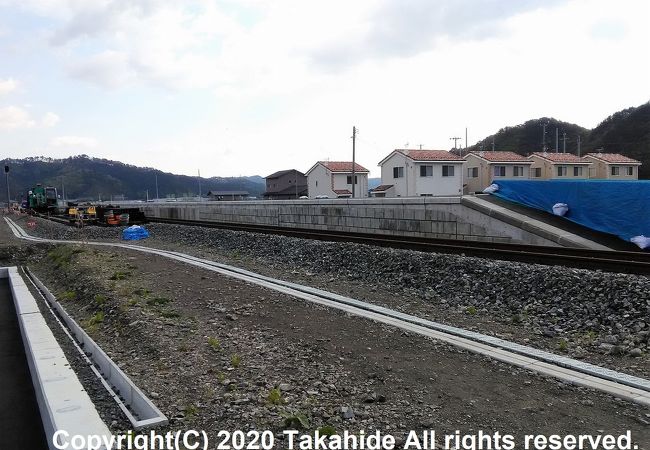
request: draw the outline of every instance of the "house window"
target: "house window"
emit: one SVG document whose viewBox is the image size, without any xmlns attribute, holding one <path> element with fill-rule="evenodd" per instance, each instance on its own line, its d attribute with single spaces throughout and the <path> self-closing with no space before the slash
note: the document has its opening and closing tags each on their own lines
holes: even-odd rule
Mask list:
<svg viewBox="0 0 650 450">
<path fill-rule="evenodd" d="M 493 173 L 494 177 L 505 177 L 506 175 L 506 167 L 504 166 L 494 166 L 493 169 Z"/>
<path fill-rule="evenodd" d="M 432 177 L 433 175 L 433 166 L 429 165 L 422 165 L 424 166 L 420 166 L 420 176 L 423 177 Z"/>
<path fill-rule="evenodd" d="M 557 176 L 560 177 L 567 176 L 567 167 L 565 166 L 557 166 Z"/>
<path fill-rule="evenodd" d="M 583 167 L 579 166 L 574 166 L 573 171 L 573 176 L 578 177 L 582 176 L 583 174 Z"/>
<path fill-rule="evenodd" d="M 523 177 L 524 167 L 522 166 L 513 166 L 513 176 L 516 177 Z"/>
<path fill-rule="evenodd" d="M 629 176 L 633 176 L 634 173 L 633 166 L 628 166 L 626 169 L 627 175 Z"/>
<path fill-rule="evenodd" d="M 534 177 L 538 178 L 542 176 L 541 168 L 539 167 L 537 168 L 533 168 L 532 171 L 532 177 Z"/>
<path fill-rule="evenodd" d="M 478 167 L 474 167 L 472 168 L 468 168 L 467 171 L 467 177 L 470 178 L 477 178 L 478 176 Z"/>
<path fill-rule="evenodd" d="M 620 167 L 616 166 L 612 166 L 611 169 L 611 175 L 614 176 L 619 176 L 620 172 Z"/>
<path fill-rule="evenodd" d="M 394 167 L 393 170 L 393 178 L 400 178 L 404 177 L 404 167 Z"/>
<path fill-rule="evenodd" d="M 351 176 L 347 176 L 347 184 L 350 185 L 352 184 L 352 176 L 350 175 Z M 355 178 L 355 185 L 358 184 L 358 178 L 355 174 L 354 180 Z"/>
<path fill-rule="evenodd" d="M 442 168 L 442 176 L 445 177 L 453 177 L 454 175 L 454 166 L 450 165 L 443 165 Z"/>
</svg>

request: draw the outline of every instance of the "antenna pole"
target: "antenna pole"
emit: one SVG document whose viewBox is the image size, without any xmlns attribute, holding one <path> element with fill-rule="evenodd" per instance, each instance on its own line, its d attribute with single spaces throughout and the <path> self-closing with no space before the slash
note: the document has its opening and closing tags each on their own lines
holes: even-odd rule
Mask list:
<svg viewBox="0 0 650 450">
<path fill-rule="evenodd" d="M 581 155 L 581 137 L 579 134 L 577 137 L 577 156 L 580 157 Z"/>
<path fill-rule="evenodd" d="M 356 137 L 356 133 L 357 131 L 355 126 L 353 126 L 352 145 L 352 181 L 351 179 L 352 185 L 352 198 L 355 198 L 355 153 Z"/>
<path fill-rule="evenodd" d="M 563 132 L 563 153 L 566 153 L 566 140 L 567 140 L 566 136 L 566 132 Z"/>
<path fill-rule="evenodd" d="M 542 148 L 543 152 L 546 152 L 547 148 L 546 147 L 546 129 L 547 123 L 543 123 L 542 125 L 543 127 L 543 131 Z"/>
<path fill-rule="evenodd" d="M 558 129 L 556 126 L 555 135 L 555 153 L 558 153 L 559 142 L 558 139 Z"/>
</svg>

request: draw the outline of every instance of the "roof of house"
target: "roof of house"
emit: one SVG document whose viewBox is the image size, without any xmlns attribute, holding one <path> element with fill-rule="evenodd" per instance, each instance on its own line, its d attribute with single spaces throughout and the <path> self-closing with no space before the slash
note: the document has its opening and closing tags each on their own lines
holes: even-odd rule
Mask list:
<svg viewBox="0 0 650 450">
<path fill-rule="evenodd" d="M 471 151 L 466 157 L 470 154 L 488 161 L 491 162 L 515 162 L 528 163 L 532 162 L 525 157 L 514 152 L 508 151 Z"/>
<path fill-rule="evenodd" d="M 641 162 L 618 153 L 589 153 L 584 156 L 589 156 L 602 161 L 609 163 L 618 163 L 637 164 L 641 164 Z"/>
<path fill-rule="evenodd" d="M 403 154 L 407 156 L 411 159 L 417 161 L 463 161 L 462 158 L 449 152 L 445 150 L 422 150 L 400 149 L 394 150 Z"/>
<path fill-rule="evenodd" d="M 210 191 L 205 195 L 212 196 L 233 196 L 231 195 L 240 196 L 247 196 L 251 194 L 247 191 Z"/>
<path fill-rule="evenodd" d="M 373 191 L 376 192 L 381 192 L 386 191 L 395 185 L 380 185 L 371 190 Z"/>
<path fill-rule="evenodd" d="M 322 165 L 326 168 L 332 172 L 345 173 L 352 173 L 352 162 L 344 161 L 319 161 L 307 171 L 308 175 L 318 164 Z M 369 173 L 369 170 L 365 168 L 359 164 L 355 162 L 354 168 L 356 173 Z"/>
<path fill-rule="evenodd" d="M 576 155 L 569 153 L 559 153 L 539 152 L 535 152 L 530 156 L 537 156 L 553 163 L 569 163 L 584 164 L 589 162 L 581 158 Z"/>
<path fill-rule="evenodd" d="M 332 191 L 338 195 L 350 195 L 353 193 L 349 190 L 345 189 L 341 190 L 334 190 Z"/>
<path fill-rule="evenodd" d="M 269 179 L 278 178 L 289 173 L 294 172 L 294 171 L 299 173 L 297 174 L 303 175 L 305 175 L 295 169 L 287 169 L 289 170 L 284 170 L 278 171 L 264 178 Z"/>
</svg>

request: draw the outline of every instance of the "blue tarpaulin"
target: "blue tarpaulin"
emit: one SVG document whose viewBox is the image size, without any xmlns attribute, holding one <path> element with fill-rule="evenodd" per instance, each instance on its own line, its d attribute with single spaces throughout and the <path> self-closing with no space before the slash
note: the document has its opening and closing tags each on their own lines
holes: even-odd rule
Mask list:
<svg viewBox="0 0 650 450">
<path fill-rule="evenodd" d="M 553 213 L 553 206 L 558 203 L 566 203 L 569 208 L 565 218 L 581 225 L 603 232 L 613 234 L 627 241 L 636 236 L 650 237 L 650 180 L 626 181 L 598 180 L 496 180 L 492 182 L 500 188 L 492 195 L 531 207 Z"/>
<path fill-rule="evenodd" d="M 122 240 L 139 240 L 147 238 L 149 235 L 148 231 L 143 227 L 137 225 L 133 225 L 123 230 L 122 235 Z"/>
</svg>

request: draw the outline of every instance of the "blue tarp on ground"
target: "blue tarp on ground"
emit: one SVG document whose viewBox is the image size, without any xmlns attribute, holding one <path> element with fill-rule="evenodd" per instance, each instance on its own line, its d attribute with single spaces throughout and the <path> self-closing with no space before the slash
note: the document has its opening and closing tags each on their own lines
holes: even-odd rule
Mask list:
<svg viewBox="0 0 650 450">
<path fill-rule="evenodd" d="M 553 204 L 567 203 L 569 210 L 565 218 L 581 225 L 600 231 L 613 234 L 627 241 L 633 237 L 643 235 L 650 238 L 650 180 L 626 181 L 596 180 L 496 180 L 492 182 L 500 187 L 494 194 L 498 197 L 552 213 Z"/>
<path fill-rule="evenodd" d="M 137 225 L 133 225 L 123 230 L 122 235 L 122 240 L 140 240 L 149 237 L 148 231 L 143 227 Z"/>
</svg>

